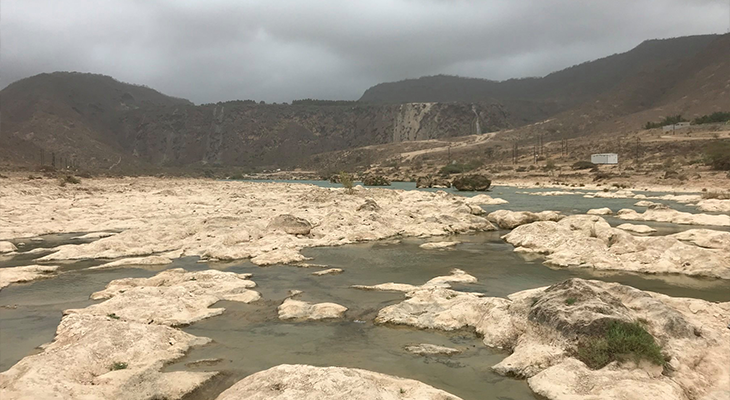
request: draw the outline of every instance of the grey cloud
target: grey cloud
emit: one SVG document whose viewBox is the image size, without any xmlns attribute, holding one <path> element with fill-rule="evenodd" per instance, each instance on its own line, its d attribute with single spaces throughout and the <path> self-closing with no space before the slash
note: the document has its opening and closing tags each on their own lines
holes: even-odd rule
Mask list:
<svg viewBox="0 0 730 400">
<path fill-rule="evenodd" d="M 728 4 L 726 0 L 625 0 L 599 1 L 549 0 L 395 0 L 347 1 L 255 0 L 248 1 L 222 0 L 196 1 L 167 0 L 102 2 L 91 0 L 0 0 L 0 86 L 43 71 L 72 70 L 107 74 L 124 81 L 148 85 L 169 94 L 203 102 L 250 98 L 269 101 L 288 101 L 299 98 L 357 99 L 367 87 L 382 82 L 442 73 L 501 80 L 515 77 L 538 76 L 581 62 L 628 50 L 646 39 L 723 32 L 728 28 Z"/>
</svg>

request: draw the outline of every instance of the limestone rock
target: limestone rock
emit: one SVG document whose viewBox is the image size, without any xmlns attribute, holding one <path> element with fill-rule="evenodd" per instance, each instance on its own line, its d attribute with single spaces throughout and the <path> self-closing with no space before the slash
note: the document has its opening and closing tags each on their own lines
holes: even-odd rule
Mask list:
<svg viewBox="0 0 730 400">
<path fill-rule="evenodd" d="M 420 382 L 413 380 L 389 376 L 384 374 L 359 369 L 338 367 L 316 367 L 304 365 L 281 365 L 253 374 L 239 381 L 220 395 L 216 400 L 381 400 L 459 400 L 459 398 Z"/>
<path fill-rule="evenodd" d="M 335 274 L 338 274 L 343 272 L 343 270 L 339 268 L 328 268 L 330 269 L 320 270 L 322 271 L 313 272 L 312 275 L 319 276 Z"/>
<path fill-rule="evenodd" d="M 513 229 L 519 226 L 537 221 L 558 221 L 564 217 L 559 212 L 551 211 L 544 211 L 536 213 L 527 211 L 498 210 L 489 214 L 486 218 L 490 221 L 497 224 L 502 229 Z"/>
<path fill-rule="evenodd" d="M 66 314 L 79 313 L 101 316 L 114 315 L 121 320 L 145 323 L 153 323 L 174 326 L 187 324 L 222 313 L 224 308 L 208 308 L 220 300 L 251 302 L 260 299 L 259 293 L 249 289 L 256 286 L 254 282 L 249 280 L 250 275 L 210 270 L 191 272 L 179 268 L 164 271 L 150 278 L 128 278 L 115 280 L 109 283 L 106 289 L 92 294 L 91 299 L 108 299 L 107 301 L 81 309 L 66 310 Z"/>
<path fill-rule="evenodd" d="M 668 222 L 678 224 L 704 225 L 725 226 L 730 226 L 730 215 L 695 214 L 691 213 L 683 212 L 667 208 L 647 209 L 644 213 L 638 213 L 634 210 L 628 209 L 622 209 L 617 212 L 617 217 L 625 220 L 648 221 Z"/>
<path fill-rule="evenodd" d="M 706 199 L 699 201 L 696 205 L 701 211 L 710 212 L 730 213 L 730 199 Z"/>
<path fill-rule="evenodd" d="M 417 345 L 409 345 L 404 347 L 406 351 L 414 354 L 426 356 L 431 355 L 449 355 L 456 354 L 461 352 L 461 350 L 453 348 L 431 344 L 419 344 Z"/>
<path fill-rule="evenodd" d="M 488 190 L 491 185 L 491 180 L 484 175 L 474 174 L 470 175 L 462 175 L 457 177 L 453 179 L 452 184 L 457 190 L 462 191 L 484 191 Z"/>
<path fill-rule="evenodd" d="M 353 288 L 365 290 L 392 291 L 409 292 L 420 289 L 434 288 L 438 287 L 443 288 L 450 288 L 450 282 L 463 283 L 472 283 L 477 282 L 477 278 L 468 274 L 464 271 L 459 269 L 453 269 L 449 275 L 436 277 L 419 286 L 409 284 L 395 283 L 392 282 L 369 286 L 363 285 L 352 285 Z"/>
<path fill-rule="evenodd" d="M 13 283 L 27 282 L 39 279 L 52 277 L 57 270 L 58 266 L 31 265 L 29 266 L 0 268 L 0 289 L 1 289 Z"/>
<path fill-rule="evenodd" d="M 637 207 L 658 208 L 665 207 L 663 204 L 646 200 L 640 200 L 633 205 Z"/>
<path fill-rule="evenodd" d="M 420 248 L 425 249 L 442 249 L 457 246 L 460 242 L 458 241 L 446 241 L 442 242 L 434 242 L 424 243 L 419 246 Z"/>
<path fill-rule="evenodd" d="M 645 234 L 650 233 L 658 231 L 657 230 L 646 225 L 625 223 L 617 226 L 616 228 L 619 229 L 634 233 Z"/>
<path fill-rule="evenodd" d="M 483 194 L 478 195 L 466 198 L 467 204 L 482 205 L 498 205 L 510 203 L 504 199 L 498 198 L 492 198 L 491 196 Z"/>
<path fill-rule="evenodd" d="M 311 223 L 302 218 L 296 217 L 290 214 L 283 214 L 274 218 L 267 227 L 268 230 L 277 230 L 285 232 L 288 234 L 297 235 L 308 235 L 312 228 Z"/>
<path fill-rule="evenodd" d="M 362 205 L 358 206 L 357 211 L 370 211 L 374 212 L 380 210 L 380 206 L 373 200 L 371 199 L 366 199 L 364 203 Z"/>
<path fill-rule="evenodd" d="M 346 307 L 333 303 L 320 303 L 314 304 L 288 298 L 278 307 L 278 314 L 280 319 L 284 320 L 288 319 L 311 320 L 333 319 L 342 318 L 347 310 Z"/>
<path fill-rule="evenodd" d="M 613 214 L 613 211 L 609 208 L 605 207 L 603 208 L 595 209 L 591 209 L 587 211 L 588 216 L 589 215 L 609 215 Z"/>
<path fill-rule="evenodd" d="M 13 243 L 6 241 L 0 241 L 0 254 L 12 252 L 17 250 L 17 248 Z"/>
</svg>

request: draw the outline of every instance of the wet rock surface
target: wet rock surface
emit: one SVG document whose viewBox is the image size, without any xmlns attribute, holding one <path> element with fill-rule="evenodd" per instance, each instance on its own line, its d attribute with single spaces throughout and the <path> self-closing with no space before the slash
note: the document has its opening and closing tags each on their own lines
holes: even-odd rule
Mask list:
<svg viewBox="0 0 730 400">
<path fill-rule="evenodd" d="M 666 222 L 678 224 L 722 226 L 730 226 L 730 215 L 697 214 L 682 212 L 668 208 L 650 208 L 640 214 L 634 210 L 626 209 L 619 210 L 616 214 L 618 218 L 625 220 Z"/>
<path fill-rule="evenodd" d="M 563 267 L 585 267 L 603 270 L 616 270 L 649 273 L 672 273 L 730 279 L 730 254 L 722 249 L 702 247 L 687 239 L 691 235 L 698 237 L 707 233 L 687 231 L 678 236 L 637 237 L 621 229 L 612 228 L 602 217 L 574 215 L 563 219 L 559 222 L 541 221 L 519 226 L 502 238 L 515 247 L 515 252 L 543 254 L 548 265 Z"/>
<path fill-rule="evenodd" d="M 377 323 L 406 325 L 427 329 L 451 330 L 472 328 L 483 337 L 484 345 L 512 350 L 512 354 L 493 367 L 494 371 L 504 375 L 528 378 L 528 384 L 536 393 L 549 399 L 616 399 L 637 398 L 630 394 L 639 394 L 641 398 L 672 399 L 678 400 L 720 398 L 727 395 L 730 373 L 726 365 L 730 350 L 725 344 L 730 338 L 730 331 L 726 326 L 730 303 L 712 303 L 700 300 L 677 298 L 643 291 L 619 284 L 574 278 L 551 286 L 515 293 L 507 299 L 487 297 L 443 288 L 418 288 L 406 293 L 406 301 L 381 309 L 376 319 Z M 577 345 L 586 338 L 600 337 L 609 324 L 616 321 L 628 323 L 641 323 L 662 347 L 670 368 L 665 370 L 647 361 L 635 362 L 630 357 L 623 363 L 613 362 L 599 369 L 591 369 L 575 357 Z"/>
<path fill-rule="evenodd" d="M 347 310 L 347 308 L 338 304 L 332 303 L 317 303 L 315 304 L 290 298 L 287 298 L 278 308 L 278 315 L 280 319 L 285 320 L 291 319 L 302 320 L 312 320 L 335 319 L 342 318 Z"/>
<path fill-rule="evenodd" d="M 488 177 L 484 175 L 473 174 L 471 175 L 462 175 L 457 177 L 452 180 L 453 187 L 460 191 L 485 191 L 489 189 L 491 185 L 491 181 Z"/>
<path fill-rule="evenodd" d="M 459 400 L 459 398 L 420 382 L 359 369 L 336 367 L 317 367 L 305 365 L 281 365 L 251 375 L 238 382 L 221 394 L 216 400 L 262 400 L 266 399 L 293 400 L 386 400 L 394 399 Z"/>
<path fill-rule="evenodd" d="M 524 211 L 497 210 L 487 215 L 487 219 L 496 224 L 502 229 L 513 229 L 521 225 L 528 224 L 537 221 L 558 221 L 564 217 L 559 212 L 551 211 L 534 212 Z"/>
<path fill-rule="evenodd" d="M 19 283 L 52 277 L 57 270 L 59 266 L 31 265 L 28 266 L 4 268 L 0 268 L 0 289 L 14 283 Z"/>
</svg>

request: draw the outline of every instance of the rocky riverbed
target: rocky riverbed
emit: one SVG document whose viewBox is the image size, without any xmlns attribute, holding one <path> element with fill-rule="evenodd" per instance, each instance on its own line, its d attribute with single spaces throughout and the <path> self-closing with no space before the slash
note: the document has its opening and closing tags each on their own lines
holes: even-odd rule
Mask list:
<svg viewBox="0 0 730 400">
<path fill-rule="evenodd" d="M 666 235 L 646 225 L 624 224 L 612 228 L 614 209 L 602 207 L 602 198 L 642 198 L 630 193 L 593 194 L 594 207 L 585 216 L 553 211 L 511 211 L 507 201 L 484 194 L 468 198 L 440 191 L 323 188 L 309 185 L 146 178 L 88 179 L 80 185 L 57 186 L 53 181 L 12 180 L 0 189 L 0 220 L 12 222 L 0 225 L 1 260 L 30 260 L 0 269 L 0 287 L 73 273 L 65 267 L 87 259 L 90 274 L 127 267 L 158 266 L 162 271 L 150 277 L 115 279 L 89 297 L 97 303 L 65 310 L 53 340 L 0 374 L 0 393 L 3 399 L 46 398 L 180 399 L 212 384 L 220 375 L 217 370 L 166 370 L 165 365 L 176 362 L 194 349 L 213 344 L 208 337 L 185 332 L 185 326 L 221 317 L 230 303 L 251 307 L 266 303 L 272 319 L 303 328 L 310 324 L 376 324 L 380 327 L 410 326 L 415 329 L 476 332 L 487 347 L 510 353 L 490 367 L 495 373 L 526 380 L 533 392 L 548 399 L 604 399 L 645 398 L 691 400 L 709 400 L 730 396 L 729 304 L 673 297 L 615 283 L 576 278 L 499 297 L 468 289 L 479 280 L 457 263 L 435 277 L 415 282 L 353 283 L 330 290 L 358 292 L 358 296 L 377 296 L 389 292 L 407 298 L 364 311 L 344 297 L 335 302 L 317 298 L 294 284 L 285 298 L 259 292 L 255 275 L 207 269 L 192 271 L 164 266 L 191 256 L 206 264 L 245 260 L 260 266 L 281 264 L 316 268 L 305 273 L 324 287 L 353 274 L 346 269 L 308 263 L 308 248 L 416 237 L 431 238 L 414 246 L 423 254 L 445 260 L 471 246 L 464 234 L 443 239 L 438 236 L 502 230 L 504 240 L 526 259 L 539 259 L 550 267 L 730 279 L 730 232 L 700 227 Z M 226 400 L 242 398 L 383 399 L 460 399 L 455 395 L 412 379 L 354 368 L 349 365 L 327 367 L 298 364 L 276 366 L 247 376 L 215 397 Z M 647 202 L 647 211 L 619 210 L 617 219 L 683 224 L 723 226 L 727 215 L 680 212 Z M 654 357 L 630 349 L 607 360 L 585 355 L 609 339 L 616 329 L 625 329 L 648 343 Z M 457 358 L 467 347 L 417 342 L 391 350 L 458 367 Z M 649 196 L 662 201 L 696 201 L 698 209 L 713 213 L 724 209 L 726 203 L 704 203 L 694 198 Z M 75 242 L 43 247 L 43 234 L 69 234 Z"/>
</svg>

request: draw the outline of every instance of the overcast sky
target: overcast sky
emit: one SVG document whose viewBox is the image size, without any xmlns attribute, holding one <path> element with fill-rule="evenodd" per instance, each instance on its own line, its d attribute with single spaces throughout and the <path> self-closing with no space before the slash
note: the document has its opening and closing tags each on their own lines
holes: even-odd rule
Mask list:
<svg viewBox="0 0 730 400">
<path fill-rule="evenodd" d="M 122 81 L 147 85 L 170 95 L 187 98 L 197 103 L 249 99 L 281 102 L 299 98 L 358 99 L 365 89 L 378 83 L 441 73 L 501 80 L 515 77 L 540 76 L 575 64 L 631 49 L 646 39 L 726 32 L 730 23 L 730 0 L 390 0 L 260 0 L 0 0 L 0 87 L 27 76 L 60 70 L 108 74 Z"/>
</svg>

